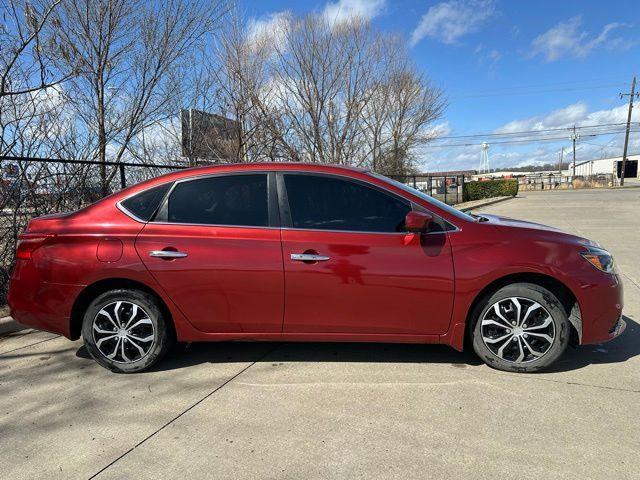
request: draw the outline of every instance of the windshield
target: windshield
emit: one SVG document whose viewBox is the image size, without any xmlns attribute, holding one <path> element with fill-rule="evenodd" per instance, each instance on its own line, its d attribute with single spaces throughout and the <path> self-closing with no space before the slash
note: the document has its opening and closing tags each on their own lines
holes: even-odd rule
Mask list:
<svg viewBox="0 0 640 480">
<path fill-rule="evenodd" d="M 383 175 L 372 172 L 366 172 L 371 175 L 395 186 L 428 202 L 458 218 L 468 221 L 473 222 L 476 220 L 472 216 L 463 212 L 420 191 L 398 181 L 392 179 Z"/>
</svg>

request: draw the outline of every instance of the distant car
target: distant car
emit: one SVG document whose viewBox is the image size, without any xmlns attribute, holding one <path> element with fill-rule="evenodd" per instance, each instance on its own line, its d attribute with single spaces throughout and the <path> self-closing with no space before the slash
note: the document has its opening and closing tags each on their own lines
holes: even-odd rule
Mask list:
<svg viewBox="0 0 640 480">
<path fill-rule="evenodd" d="M 528 373 L 551 366 L 569 345 L 607 342 L 622 332 L 622 286 L 610 254 L 595 243 L 542 225 L 487 215 L 474 216 L 463 213 L 398 182 L 364 170 L 322 165 L 276 163 L 208 167 L 185 170 L 132 186 L 79 211 L 33 219 L 20 239 L 8 297 L 12 316 L 21 323 L 76 339 L 83 336 L 87 349 L 99 364 L 118 373 L 146 370 L 162 358 L 174 342 L 247 340 L 430 343 L 447 344 L 458 350 L 470 346 L 491 368 Z"/>
</svg>

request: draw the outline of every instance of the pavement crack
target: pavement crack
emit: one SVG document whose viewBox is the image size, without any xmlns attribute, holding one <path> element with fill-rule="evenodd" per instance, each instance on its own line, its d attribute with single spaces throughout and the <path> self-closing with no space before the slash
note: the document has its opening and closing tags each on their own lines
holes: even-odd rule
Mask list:
<svg viewBox="0 0 640 480">
<path fill-rule="evenodd" d="M 89 477 L 90 480 L 95 478 L 150 439 L 190 411 L 196 407 L 237 378 L 249 369 L 270 355 L 280 347 L 278 343 L 274 348 L 270 349 L 258 358 L 235 374 L 187 408 L 147 436 L 132 447 L 123 453 L 97 472 Z"/>
<path fill-rule="evenodd" d="M 592 384 L 577 382 L 573 381 L 557 380 L 545 378 L 534 378 L 532 380 L 549 382 L 563 384 L 567 385 L 588 387 L 609 390 L 625 392 L 632 393 L 640 393 L 640 390 L 630 389 L 600 385 L 596 385 Z"/>
<path fill-rule="evenodd" d="M 46 342 L 59 338 L 61 336 L 58 336 L 60 335 L 49 338 L 33 343 L 20 347 L 6 351 L 0 352 L 0 357 L 6 354 L 10 353 L 37 345 Z"/>
<path fill-rule="evenodd" d="M 633 285 L 640 290 L 640 285 L 633 279 L 626 274 L 624 273 L 622 273 L 623 276 L 630 281 Z"/>
</svg>

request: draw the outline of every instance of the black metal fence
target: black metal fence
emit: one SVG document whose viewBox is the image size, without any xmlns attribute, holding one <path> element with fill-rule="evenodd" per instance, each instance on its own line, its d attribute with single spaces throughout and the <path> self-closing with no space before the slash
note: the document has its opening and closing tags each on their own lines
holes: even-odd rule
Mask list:
<svg viewBox="0 0 640 480">
<path fill-rule="evenodd" d="M 42 215 L 76 210 L 96 201 L 104 196 L 105 191 L 101 177 L 101 163 L 87 160 L 50 159 L 6 156 L 0 156 L 0 305 L 5 303 L 10 268 L 13 263 L 17 236 L 26 229 L 29 219 Z M 111 193 L 125 187 L 170 171 L 184 168 L 188 165 L 153 165 L 131 162 L 106 162 L 104 166 L 106 171 L 106 193 Z"/>
<path fill-rule="evenodd" d="M 397 176 L 389 176 L 393 179 L 403 183 L 445 203 L 452 205 L 463 202 L 463 190 L 465 179 L 465 175 L 440 175 L 416 174 L 415 175 Z"/>
<path fill-rule="evenodd" d="M 14 259 L 17 236 L 24 231 L 30 219 L 42 215 L 76 210 L 96 201 L 103 197 L 105 192 L 101 173 L 103 165 L 106 172 L 106 193 L 114 192 L 122 188 L 171 171 L 186 168 L 193 165 L 178 164 L 170 165 L 156 165 L 132 162 L 107 162 L 103 163 L 87 160 L 75 160 L 6 156 L 0 156 L 0 305 L 4 304 L 10 269 Z M 441 176 L 411 175 L 393 178 L 449 204 L 462 202 L 463 175 Z"/>
</svg>

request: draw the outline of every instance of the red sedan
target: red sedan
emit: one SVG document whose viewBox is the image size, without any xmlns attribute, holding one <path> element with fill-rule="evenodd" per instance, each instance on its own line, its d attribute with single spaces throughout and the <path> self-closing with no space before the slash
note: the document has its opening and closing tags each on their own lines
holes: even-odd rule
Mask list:
<svg viewBox="0 0 640 480">
<path fill-rule="evenodd" d="M 35 218 L 20 237 L 8 296 L 12 316 L 21 323 L 76 339 L 82 336 L 89 352 L 100 365 L 117 372 L 135 372 L 149 367 L 161 359 L 174 342 L 248 340 L 443 343 L 459 350 L 468 345 L 490 366 L 507 371 L 532 372 L 548 367 L 561 356 L 568 344 L 587 344 L 607 341 L 622 333 L 622 286 L 609 253 L 595 243 L 546 226 L 487 215 L 467 215 L 402 184 L 364 170 L 332 166 L 276 163 L 219 166 L 182 170 L 130 187 L 77 212 Z"/>
</svg>

